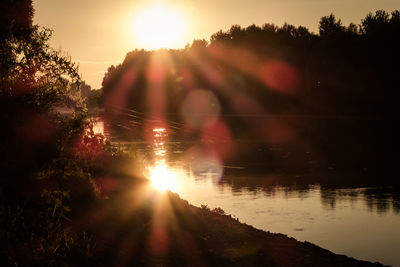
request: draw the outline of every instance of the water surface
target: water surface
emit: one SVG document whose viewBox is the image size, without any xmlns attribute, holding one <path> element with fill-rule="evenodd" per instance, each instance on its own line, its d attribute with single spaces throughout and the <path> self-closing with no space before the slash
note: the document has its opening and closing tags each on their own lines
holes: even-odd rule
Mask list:
<svg viewBox="0 0 400 267">
<path fill-rule="evenodd" d="M 171 171 L 167 174 L 175 173 L 173 190 L 190 203 L 197 206 L 206 205 L 212 209 L 218 207 L 242 222 L 267 231 L 285 234 L 298 240 L 310 242 L 339 254 L 344 254 L 361 260 L 376 261 L 394 266 L 400 266 L 400 255 L 397 251 L 400 246 L 400 191 L 390 187 L 341 187 L 337 185 L 333 187 L 321 186 L 317 184 L 293 184 L 285 186 L 270 183 L 271 173 L 257 171 L 253 174 L 247 166 L 241 165 L 227 166 L 205 150 L 197 142 L 181 142 L 167 139 L 158 128 L 151 133 L 158 136 L 150 140 L 127 140 L 105 127 L 105 123 L 101 120 L 96 124 L 95 131 L 103 133 L 112 141 L 135 149 L 153 156 L 153 170 L 164 171 L 166 167 Z M 273 182 L 281 179 L 274 177 Z M 274 176 L 286 176 L 281 173 Z"/>
</svg>

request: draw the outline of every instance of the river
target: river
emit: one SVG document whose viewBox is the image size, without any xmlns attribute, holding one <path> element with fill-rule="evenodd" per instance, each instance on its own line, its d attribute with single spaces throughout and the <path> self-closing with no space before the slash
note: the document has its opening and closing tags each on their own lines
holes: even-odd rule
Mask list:
<svg viewBox="0 0 400 267">
<path fill-rule="evenodd" d="M 272 174 L 260 172 L 253 173 L 241 165 L 226 166 L 211 154 L 204 151 L 197 144 L 169 141 L 165 128 L 154 128 L 152 141 L 127 140 L 112 131 L 107 122 L 98 118 L 94 131 L 105 134 L 114 144 L 119 143 L 153 155 L 153 164 L 148 170 L 155 186 L 173 191 L 195 206 L 205 205 L 211 209 L 220 207 L 228 214 L 244 223 L 266 231 L 285 234 L 300 241 L 307 241 L 338 254 L 342 254 L 362 260 L 375 261 L 394 266 L 400 266 L 400 211 L 400 192 L 393 187 L 342 187 L 338 186 L 332 187 L 321 186 L 317 183 L 304 185 L 291 184 L 290 186 L 265 183 L 265 177 Z"/>
</svg>

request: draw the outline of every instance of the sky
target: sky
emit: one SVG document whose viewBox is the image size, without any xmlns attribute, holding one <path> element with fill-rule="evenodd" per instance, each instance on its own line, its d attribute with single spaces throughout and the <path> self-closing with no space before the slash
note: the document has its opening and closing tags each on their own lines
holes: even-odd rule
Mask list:
<svg viewBox="0 0 400 267">
<path fill-rule="evenodd" d="M 317 32 L 319 19 L 332 13 L 346 25 L 352 22 L 358 24 L 367 13 L 382 9 L 390 12 L 396 9 L 400 10 L 400 0 L 120 0 L 116 1 L 108 0 L 34 0 L 35 15 L 34 22 L 39 25 L 49 28 L 54 31 L 51 44 L 55 49 L 61 49 L 69 54 L 73 61 L 77 62 L 83 79 L 94 89 L 100 88 L 104 74 L 109 66 L 121 63 L 128 52 L 138 48 L 146 48 L 136 39 L 135 24 L 135 18 L 148 7 L 160 3 L 181 15 L 185 25 L 185 32 L 181 42 L 175 48 L 181 47 L 195 39 L 209 39 L 211 35 L 221 29 L 228 30 L 232 24 L 247 26 L 252 24 L 261 25 L 265 23 L 273 23 L 280 26 L 287 22 L 296 26 L 302 25 L 307 27 L 312 31 Z"/>
</svg>

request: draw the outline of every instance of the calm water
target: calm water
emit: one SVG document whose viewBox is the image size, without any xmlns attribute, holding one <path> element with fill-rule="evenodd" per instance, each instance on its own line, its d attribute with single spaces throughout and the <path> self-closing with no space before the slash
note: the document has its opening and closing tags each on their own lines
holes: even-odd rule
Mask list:
<svg viewBox="0 0 400 267">
<path fill-rule="evenodd" d="M 190 203 L 197 206 L 206 205 L 210 208 L 220 207 L 227 213 L 243 222 L 267 231 L 285 234 L 300 241 L 308 241 L 339 254 L 344 254 L 362 260 L 376 261 L 393 266 L 400 266 L 400 196 L 399 192 L 391 188 L 379 188 L 375 187 L 330 189 L 315 185 L 282 187 L 265 185 L 263 173 L 252 174 L 240 166 L 225 166 L 212 155 L 206 153 L 195 144 L 184 144 L 177 142 L 167 142 L 161 129 L 155 129 L 153 133 L 154 137 L 152 142 L 129 142 L 108 130 L 103 121 L 99 120 L 96 125 L 95 130 L 103 133 L 114 142 L 119 142 L 153 154 L 153 175 L 160 177 L 173 177 L 174 181 L 170 183 L 171 190 L 177 193 Z M 165 155 L 175 155 L 172 159 Z M 168 183 L 160 186 L 168 187 Z M 169 173 L 164 173 L 167 168 Z"/>
</svg>

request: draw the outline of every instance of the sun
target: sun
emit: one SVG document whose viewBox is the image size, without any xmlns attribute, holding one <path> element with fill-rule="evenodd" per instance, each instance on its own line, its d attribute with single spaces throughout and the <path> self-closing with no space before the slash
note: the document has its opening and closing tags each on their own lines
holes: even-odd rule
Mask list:
<svg viewBox="0 0 400 267">
<path fill-rule="evenodd" d="M 141 48 L 149 49 L 170 48 L 177 48 L 185 46 L 185 21 L 183 16 L 179 11 L 165 6 L 161 4 L 157 4 L 142 10 L 134 17 L 133 24 L 134 34 L 136 41 Z"/>
</svg>

